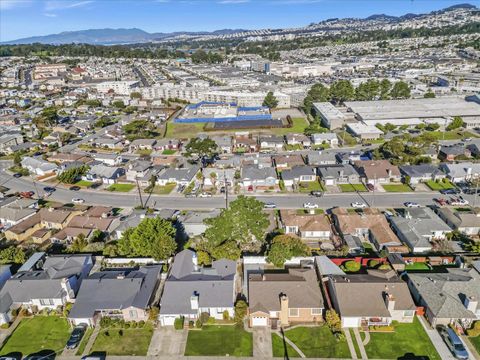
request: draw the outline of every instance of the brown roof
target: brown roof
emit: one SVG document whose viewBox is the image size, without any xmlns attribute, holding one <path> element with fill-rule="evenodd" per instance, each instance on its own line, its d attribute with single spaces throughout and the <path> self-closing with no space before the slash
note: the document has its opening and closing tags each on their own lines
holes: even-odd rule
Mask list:
<svg viewBox="0 0 480 360">
<path fill-rule="evenodd" d="M 289 308 L 323 308 L 324 305 L 315 270 L 311 269 L 289 269 L 288 273 L 277 273 L 253 274 L 249 275 L 249 282 L 248 286 L 250 310 L 251 312 L 260 311 L 280 311 L 280 294 L 286 295 L 289 300 Z"/>
<path fill-rule="evenodd" d="M 385 272 L 377 271 L 373 271 L 368 274 L 346 275 L 335 275 L 330 277 L 330 282 L 334 289 L 338 306 L 338 311 L 341 316 L 350 316 L 389 317 L 390 315 L 385 301 L 387 294 L 393 296 L 395 303 L 394 310 L 415 310 L 416 308 L 411 297 L 407 284 L 398 278 L 393 271 Z"/>
<path fill-rule="evenodd" d="M 62 210 L 51 208 L 43 208 L 37 213 L 40 215 L 41 221 L 45 221 L 45 222 L 61 224 L 65 222 L 72 213 L 72 211 L 68 210 Z"/>
<path fill-rule="evenodd" d="M 41 219 L 39 214 L 38 213 L 34 215 L 9 228 L 7 231 L 11 232 L 18 235 L 23 233 L 29 229 L 40 223 Z"/>
<path fill-rule="evenodd" d="M 109 228 L 114 218 L 108 218 L 92 217 L 80 215 L 77 215 L 69 222 L 68 227 L 84 228 L 89 229 L 97 229 L 101 231 L 107 231 Z"/>
<path fill-rule="evenodd" d="M 87 210 L 84 214 L 84 216 L 99 217 L 103 217 L 111 214 L 113 209 L 112 207 L 102 206 L 93 206 Z"/>
<path fill-rule="evenodd" d="M 398 167 L 392 164 L 387 160 L 360 160 L 353 163 L 360 173 L 365 176 L 369 179 L 379 178 L 383 178 L 391 176 L 397 177 L 401 175 Z"/>
<path fill-rule="evenodd" d="M 307 214 L 301 215 L 297 214 L 296 210 L 281 210 L 280 214 L 282 221 L 285 226 L 297 226 L 300 231 L 330 231 L 331 229 L 330 223 L 327 216 L 324 214 Z"/>
<path fill-rule="evenodd" d="M 274 156 L 272 157 L 274 161 L 276 166 L 280 165 L 281 164 L 286 164 L 291 167 L 298 165 L 303 165 L 305 164 L 304 160 L 302 156 L 297 154 L 298 155 L 280 155 Z"/>
<path fill-rule="evenodd" d="M 91 161 L 91 159 L 87 158 L 83 155 L 79 154 L 63 153 L 57 153 L 57 154 L 49 156 L 48 160 L 51 161 L 56 161 L 69 162 L 80 161 L 84 162 Z"/>
<path fill-rule="evenodd" d="M 85 235 L 85 237 L 88 237 L 92 231 L 92 229 L 86 229 L 70 227 L 66 227 L 58 232 L 53 237 L 59 240 L 64 240 L 68 237 L 73 237 L 73 238 L 77 237 L 81 234 Z"/>
</svg>

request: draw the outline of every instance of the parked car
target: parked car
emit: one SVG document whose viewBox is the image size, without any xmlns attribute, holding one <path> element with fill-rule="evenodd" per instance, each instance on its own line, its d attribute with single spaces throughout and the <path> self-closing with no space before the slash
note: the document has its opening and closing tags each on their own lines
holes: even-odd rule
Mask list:
<svg viewBox="0 0 480 360">
<path fill-rule="evenodd" d="M 435 200 L 439 205 L 443 206 L 447 205 L 447 200 L 443 198 L 436 198 Z"/>
<path fill-rule="evenodd" d="M 46 186 L 48 187 L 44 187 L 43 189 L 45 192 L 49 192 L 50 193 L 55 191 L 57 190 L 53 187 L 52 187 Z"/>
<path fill-rule="evenodd" d="M 25 198 L 32 198 L 34 196 L 35 192 L 33 191 L 23 191 L 25 192 L 20 192 L 19 195 L 20 197 Z"/>
<path fill-rule="evenodd" d="M 221 192 L 219 193 L 223 193 L 221 194 L 225 193 L 226 189 L 225 186 L 222 186 L 219 191 Z"/>
<path fill-rule="evenodd" d="M 454 356 L 454 357 L 458 359 L 465 360 L 469 358 L 468 353 L 463 343 L 459 337 L 452 328 L 442 325 L 437 326 L 437 331 L 439 332 L 447 346 Z"/>
<path fill-rule="evenodd" d="M 373 184 L 369 183 L 367 183 L 366 186 L 368 190 L 373 192 L 375 190 L 375 186 Z"/>
<path fill-rule="evenodd" d="M 265 203 L 264 206 L 264 208 L 269 209 L 271 209 L 276 208 L 276 204 L 272 203 Z"/>
<path fill-rule="evenodd" d="M 470 203 L 466 200 L 462 198 L 452 198 L 449 200 L 449 204 L 453 206 L 465 206 L 469 204 Z"/>
<path fill-rule="evenodd" d="M 198 195 L 198 197 L 203 198 L 207 198 L 212 196 L 211 194 L 206 192 L 202 192 L 202 193 Z"/>
<path fill-rule="evenodd" d="M 351 205 L 352 208 L 366 208 L 367 206 L 367 204 L 360 202 L 352 202 Z"/>
<path fill-rule="evenodd" d="M 417 208 L 421 207 L 420 204 L 419 204 L 415 202 L 405 202 L 404 205 L 408 208 Z"/>
<path fill-rule="evenodd" d="M 14 178 L 19 178 L 23 176 L 21 173 L 16 173 L 14 174 L 13 175 Z"/>
<path fill-rule="evenodd" d="M 68 189 L 71 191 L 78 191 L 82 189 L 78 186 L 72 186 Z"/>
<path fill-rule="evenodd" d="M 73 330 L 68 341 L 67 340 L 66 348 L 69 349 L 73 349 L 77 348 L 79 344 L 85 333 L 87 326 L 86 324 L 79 324 L 81 325 L 76 326 Z"/>
<path fill-rule="evenodd" d="M 460 194 L 461 191 L 460 190 L 456 188 L 451 188 L 453 189 L 448 189 L 440 190 L 440 193 L 444 195 L 451 195 Z"/>
<path fill-rule="evenodd" d="M 78 198 L 73 198 L 72 201 L 73 204 L 82 204 L 86 201 L 84 199 Z"/>
<path fill-rule="evenodd" d="M 315 203 L 306 202 L 308 203 L 304 203 L 303 206 L 306 209 L 317 209 L 319 207 L 318 204 L 313 204 Z"/>
<path fill-rule="evenodd" d="M 323 192 L 321 191 L 311 191 L 310 195 L 316 197 L 321 197 L 323 196 Z"/>
</svg>

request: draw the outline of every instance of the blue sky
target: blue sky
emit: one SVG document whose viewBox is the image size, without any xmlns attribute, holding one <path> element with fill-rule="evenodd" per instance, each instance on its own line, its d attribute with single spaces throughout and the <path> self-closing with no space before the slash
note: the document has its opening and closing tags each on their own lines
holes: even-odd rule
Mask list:
<svg viewBox="0 0 480 360">
<path fill-rule="evenodd" d="M 248 29 L 289 27 L 300 26 L 334 17 L 366 17 L 372 14 L 383 13 L 391 15 L 400 15 L 411 12 L 422 13 L 440 9 L 451 5 L 468 2 L 480 7 L 480 0 L 320 0 L 0 0 L 0 42 L 29 36 L 44 35 L 65 31 L 80 30 L 95 28 L 128 28 L 137 27 L 149 32 L 159 32 L 213 30 L 228 28 L 243 28 Z"/>
</svg>

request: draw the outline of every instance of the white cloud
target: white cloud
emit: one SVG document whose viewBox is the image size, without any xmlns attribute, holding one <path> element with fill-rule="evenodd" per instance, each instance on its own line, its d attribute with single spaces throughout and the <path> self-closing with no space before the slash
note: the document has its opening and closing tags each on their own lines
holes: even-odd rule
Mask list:
<svg viewBox="0 0 480 360">
<path fill-rule="evenodd" d="M 217 2 L 220 4 L 239 4 L 246 3 L 250 2 L 250 0 L 222 0 Z"/>
<path fill-rule="evenodd" d="M 44 13 L 43 15 L 47 17 L 53 17 L 51 18 L 57 17 L 57 14 L 51 13 Z"/>
<path fill-rule="evenodd" d="M 0 10 L 4 10 L 13 9 L 15 8 L 27 6 L 31 4 L 31 0 L 0 0 Z"/>
<path fill-rule="evenodd" d="M 45 10 L 48 11 L 52 11 L 65 9 L 76 8 L 80 7 L 93 3 L 93 0 L 85 0 L 81 1 L 69 0 L 50 0 L 45 2 Z"/>
</svg>

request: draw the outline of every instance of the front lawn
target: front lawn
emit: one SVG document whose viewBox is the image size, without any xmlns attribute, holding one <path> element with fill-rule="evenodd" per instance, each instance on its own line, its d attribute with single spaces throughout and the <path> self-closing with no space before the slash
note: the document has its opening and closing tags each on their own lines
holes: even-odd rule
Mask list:
<svg viewBox="0 0 480 360">
<path fill-rule="evenodd" d="M 3 356 L 15 352 L 20 352 L 24 356 L 42 351 L 49 351 L 56 352 L 64 348 L 70 335 L 70 328 L 66 319 L 55 316 L 34 316 L 36 317 L 23 319 L 13 333 L 7 340 L 5 344 L 0 351 Z"/>
<path fill-rule="evenodd" d="M 106 188 L 107 191 L 116 192 L 128 192 L 132 190 L 135 186 L 134 184 L 113 184 Z"/>
<path fill-rule="evenodd" d="M 415 316 L 414 322 L 410 324 L 393 322 L 394 329 L 396 330 L 392 333 L 370 332 L 371 339 L 365 347 L 368 358 L 385 359 L 396 359 L 402 357 L 408 354 L 419 357 L 420 356 L 434 360 L 439 360 L 441 359 L 419 321 Z"/>
<path fill-rule="evenodd" d="M 252 334 L 234 326 L 204 326 L 202 330 L 189 330 L 185 353 L 185 356 L 225 356 L 225 355 L 241 357 L 241 356 L 248 357 L 252 356 L 253 352 L 253 345 Z"/>
<path fill-rule="evenodd" d="M 172 155 L 176 153 L 176 150 L 170 149 L 165 149 L 164 151 L 163 149 L 162 155 Z"/>
<path fill-rule="evenodd" d="M 289 358 L 296 357 L 300 357 L 296 350 L 287 343 L 286 342 L 284 343 L 283 339 L 277 334 L 276 333 L 272 333 L 271 335 L 272 339 L 272 345 L 273 357 Z"/>
<path fill-rule="evenodd" d="M 170 194 L 172 190 L 176 187 L 176 184 L 174 183 L 169 183 L 164 186 L 156 185 L 151 192 L 154 194 L 162 195 L 166 195 Z M 146 191 L 149 192 L 151 191 Z"/>
<path fill-rule="evenodd" d="M 451 189 L 455 187 L 448 179 L 446 179 L 437 181 L 430 180 L 425 183 L 431 190 L 436 191 Z"/>
<path fill-rule="evenodd" d="M 85 180 L 81 180 L 74 183 L 75 186 L 86 187 L 87 187 L 87 188 L 92 186 L 93 184 L 93 182 L 90 182 Z"/>
<path fill-rule="evenodd" d="M 473 337 L 469 337 L 469 339 L 472 344 L 475 348 L 478 354 L 480 354 L 480 334 L 479 336 Z"/>
<path fill-rule="evenodd" d="M 299 183 L 298 190 L 299 188 L 299 192 L 304 193 L 309 193 L 313 191 L 325 191 L 325 190 L 322 185 L 318 180 L 314 181 L 308 182 L 303 182 Z"/>
<path fill-rule="evenodd" d="M 151 154 L 153 150 L 149 149 L 139 149 L 135 152 L 139 155 L 142 156 L 147 156 L 151 155 Z"/>
<path fill-rule="evenodd" d="M 347 343 L 345 339 L 339 340 L 336 338 L 327 326 L 319 326 L 317 327 L 299 327 L 285 331 L 285 336 L 297 345 L 300 349 L 307 357 L 330 358 L 351 358 L 351 356 Z"/>
<path fill-rule="evenodd" d="M 411 187 L 405 184 L 391 184 L 387 185 L 382 185 L 383 189 L 387 192 L 412 192 L 413 190 Z"/>
<path fill-rule="evenodd" d="M 342 192 L 366 192 L 368 191 L 364 184 L 340 184 L 337 186 L 339 186 Z"/>
<path fill-rule="evenodd" d="M 147 324 L 142 328 L 131 328 L 127 329 L 117 328 L 103 328 L 99 333 L 90 352 L 104 352 L 108 355 L 146 356 L 153 332 L 153 328 L 151 324 Z"/>
<path fill-rule="evenodd" d="M 277 135 L 285 135 L 291 133 L 304 133 L 304 131 L 308 126 L 309 125 L 306 119 L 304 118 L 292 118 L 292 127 L 275 128 L 271 129 L 272 132 Z"/>
</svg>

